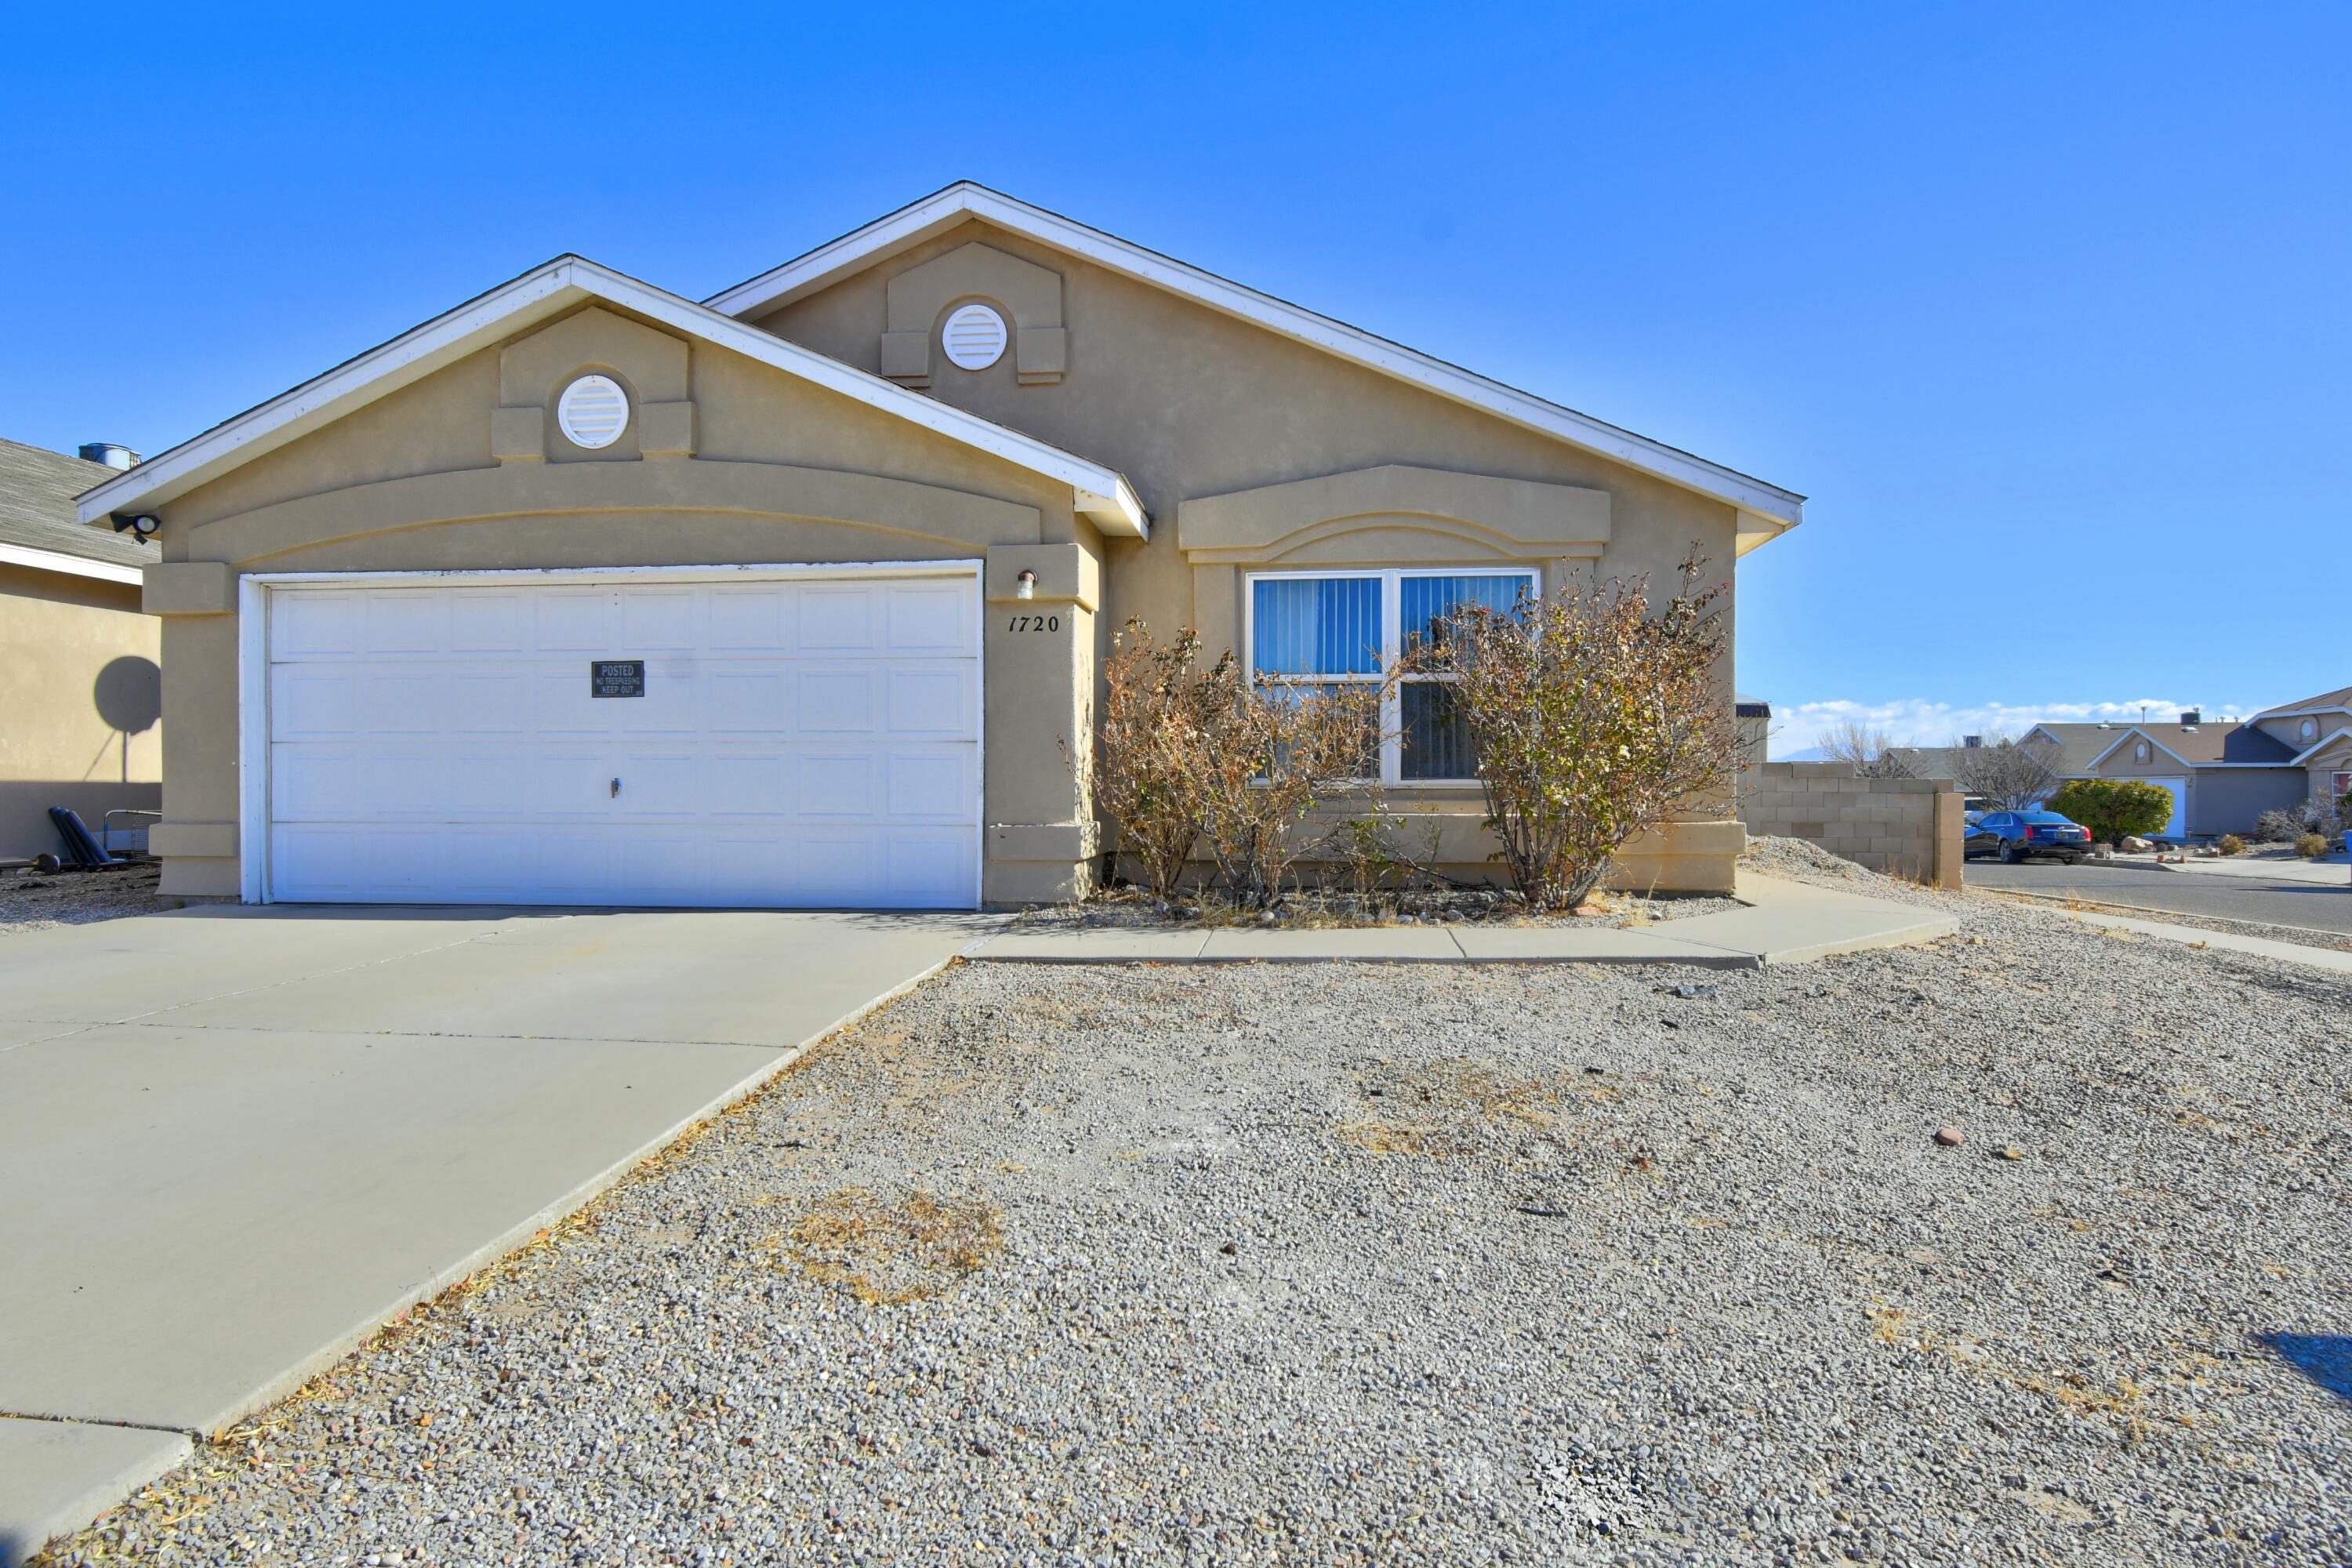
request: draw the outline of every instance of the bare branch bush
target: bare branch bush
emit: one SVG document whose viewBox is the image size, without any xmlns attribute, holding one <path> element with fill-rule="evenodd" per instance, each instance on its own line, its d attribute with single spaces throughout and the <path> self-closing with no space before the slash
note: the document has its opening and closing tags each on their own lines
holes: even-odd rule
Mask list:
<svg viewBox="0 0 2352 1568">
<path fill-rule="evenodd" d="M 2048 742 L 2026 742 L 2008 734 L 1990 734 L 1977 746 L 1956 743 L 1948 752 L 1953 781 L 1964 794 L 1983 796 L 2003 810 L 2024 810 L 2050 798 L 2064 781 L 2058 770 L 2059 748 Z"/>
<path fill-rule="evenodd" d="M 1199 667 L 1200 637 L 1186 627 L 1169 645 L 1158 643 L 1142 619 L 1131 617 L 1114 639 L 1105 668 L 1105 694 L 1091 756 L 1096 804 L 1118 828 L 1120 850 L 1131 857 L 1150 891 L 1164 900 L 1175 891 L 1201 828 L 1192 779 L 1201 757 L 1225 721 L 1234 697 L 1233 656 L 1229 653 L 1206 670 Z"/>
<path fill-rule="evenodd" d="M 1379 682 L 1317 684 L 1249 681 L 1229 658 L 1216 668 L 1228 697 L 1220 721 L 1202 732 L 1187 783 L 1188 800 L 1225 892 L 1244 910 L 1269 910 L 1284 896 L 1298 861 L 1346 851 L 1356 813 L 1381 814 L 1379 763 L 1382 715 L 1391 676 Z M 1337 805 L 1346 814 L 1318 828 L 1314 817 Z"/>
<path fill-rule="evenodd" d="M 1870 727 L 1850 718 L 1821 734 L 1816 742 L 1828 760 L 1844 762 L 1858 776 L 1889 778 L 1911 776 L 1911 770 L 1895 752 L 1891 735 L 1885 729 Z"/>
<path fill-rule="evenodd" d="M 1727 585 L 1698 586 L 1703 560 L 1695 552 L 1681 563 L 1675 590 L 1661 604 L 1654 603 L 1646 578 L 1613 579 L 1602 585 L 1573 583 L 1553 598 L 1503 613 L 1474 605 L 1444 618 L 1408 657 L 1412 668 L 1449 681 L 1455 710 L 1469 731 L 1487 816 L 1513 883 L 1531 909 L 1571 910 L 1598 886 L 1614 852 L 1640 833 L 1664 827 L 1678 808 L 1728 782 L 1738 763 L 1738 743 L 1728 694 L 1719 678 L 1729 634 L 1722 615 Z"/>
</svg>

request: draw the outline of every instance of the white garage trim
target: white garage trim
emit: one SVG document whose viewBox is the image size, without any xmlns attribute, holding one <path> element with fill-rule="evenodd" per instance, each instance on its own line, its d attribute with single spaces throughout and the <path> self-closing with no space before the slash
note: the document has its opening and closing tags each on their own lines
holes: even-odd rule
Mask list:
<svg viewBox="0 0 2352 1568">
<path fill-rule="evenodd" d="M 981 589 L 983 563 L 975 559 L 936 561 L 449 571 L 402 571 L 249 574 L 240 576 L 238 642 L 239 869 L 241 900 L 248 903 L 272 902 L 269 856 L 270 831 L 269 595 L 273 589 L 338 585 L 364 588 L 622 584 L 938 577 L 966 579 L 974 584 L 973 664 L 976 685 L 972 813 L 974 840 L 970 908 L 981 908 L 985 854 L 986 599 Z"/>
</svg>

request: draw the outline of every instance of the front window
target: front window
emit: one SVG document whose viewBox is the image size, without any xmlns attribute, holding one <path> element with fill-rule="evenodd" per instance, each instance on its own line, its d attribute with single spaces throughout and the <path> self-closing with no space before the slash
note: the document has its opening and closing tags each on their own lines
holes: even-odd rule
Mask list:
<svg viewBox="0 0 2352 1568">
<path fill-rule="evenodd" d="M 1538 591 L 1533 571 L 1473 572 L 1405 571 L 1254 574 L 1249 581 L 1249 637 L 1252 679 L 1259 684 L 1323 689 L 1348 683 L 1377 684 L 1402 654 L 1413 648 L 1449 613 L 1475 604 L 1507 613 Z M 1413 676 L 1402 680 L 1382 719 L 1380 776 L 1384 783 L 1467 783 L 1475 777 L 1467 727 L 1451 702 L 1450 683 L 1441 677 Z"/>
</svg>

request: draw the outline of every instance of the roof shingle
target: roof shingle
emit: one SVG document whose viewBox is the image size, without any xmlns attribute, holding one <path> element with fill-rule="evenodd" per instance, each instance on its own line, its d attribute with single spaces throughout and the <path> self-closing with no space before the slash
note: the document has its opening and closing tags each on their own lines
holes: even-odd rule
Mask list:
<svg viewBox="0 0 2352 1568">
<path fill-rule="evenodd" d="M 116 534 L 81 526 L 76 521 L 76 497 L 119 472 L 104 465 L 0 437 L 0 542 L 118 565 L 142 566 L 161 559 L 157 550 L 129 534 Z"/>
</svg>

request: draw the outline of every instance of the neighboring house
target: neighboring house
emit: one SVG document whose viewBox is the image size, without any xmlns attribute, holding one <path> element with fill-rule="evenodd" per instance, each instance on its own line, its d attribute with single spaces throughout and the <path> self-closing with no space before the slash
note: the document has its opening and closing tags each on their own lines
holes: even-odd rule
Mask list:
<svg viewBox="0 0 2352 1568">
<path fill-rule="evenodd" d="M 1738 555 L 1799 523 L 1802 498 L 968 183 L 955 185 L 698 304 L 572 256 L 556 258 L 96 489 L 82 518 L 158 517 L 164 561 L 147 579 L 171 664 L 168 820 L 153 836 L 170 892 L 267 900 L 952 907 L 1064 899 L 1084 888 L 1101 845 L 1080 768 L 1108 637 L 1130 616 L 1168 635 L 1187 623 L 1270 674 L 1363 678 L 1431 608 L 1588 574 L 1668 575 L 1695 542 L 1722 582 Z M 1410 684 L 1393 718 L 1431 742 L 1382 758 L 1398 798 L 1441 817 L 1440 858 L 1491 876 L 1475 781 L 1426 775 L 1457 752 Z M 1727 889 L 1743 835 L 1726 793 L 1621 858 L 1622 883 Z"/>
<path fill-rule="evenodd" d="M 2352 745 L 2339 739 L 2352 716 L 2344 706 L 2352 693 L 2337 692 L 2258 714 L 2248 721 L 2228 717 L 2209 723 L 2196 711 L 2183 712 L 2171 723 L 2047 722 L 2034 725 L 2020 739 L 2054 746 L 2053 767 L 2062 778 L 2128 778 L 2158 784 L 2172 795 L 2176 805 L 2164 837 L 2205 837 L 2250 832 L 2263 811 L 2298 806 L 2307 798 L 2319 798 L 2342 770 L 2352 769 Z M 1958 748 L 1904 749 L 1902 758 L 1915 772 L 1949 774 Z"/>
<path fill-rule="evenodd" d="M 95 833 L 109 808 L 158 806 L 162 745 L 157 731 L 159 622 L 141 612 L 141 573 L 158 552 L 131 534 L 76 527 L 75 496 L 119 471 L 110 466 L 0 438 L 0 858 L 24 858 L 61 848 L 47 809 L 59 805 L 76 810 Z"/>
</svg>

